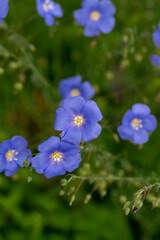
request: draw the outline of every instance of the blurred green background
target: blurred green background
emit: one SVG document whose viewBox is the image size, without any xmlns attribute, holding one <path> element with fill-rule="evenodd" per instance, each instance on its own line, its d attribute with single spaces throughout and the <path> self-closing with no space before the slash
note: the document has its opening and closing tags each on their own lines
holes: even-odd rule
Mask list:
<svg viewBox="0 0 160 240">
<path fill-rule="evenodd" d="M 143 208 L 137 213 L 125 216 L 122 207 L 125 201 L 131 198 L 134 193 L 148 183 L 147 176 L 158 177 L 160 172 L 160 166 L 159 137 L 160 125 L 151 136 L 148 143 L 141 147 L 135 146 L 118 138 L 116 130 L 125 112 L 135 103 L 140 102 L 149 105 L 153 114 L 160 119 L 160 71 L 152 66 L 149 61 L 149 56 L 160 51 L 154 47 L 152 40 L 152 33 L 159 23 L 160 0 L 113 0 L 117 10 L 116 17 L 116 26 L 111 33 L 93 38 L 87 38 L 83 36 L 83 29 L 75 23 L 72 14 L 74 10 L 80 8 L 81 0 L 59 1 L 64 11 L 63 19 L 58 19 L 55 26 L 48 28 L 38 14 L 33 0 L 12 0 L 9 5 L 10 9 L 7 17 L 0 29 L 0 137 L 0 141 L 8 139 L 15 135 L 25 136 L 34 154 L 38 145 L 52 135 L 59 135 L 54 129 L 55 112 L 58 106 L 60 99 L 58 92 L 59 83 L 61 79 L 80 74 L 84 80 L 89 80 L 97 92 L 94 99 L 98 104 L 104 117 L 102 121 L 103 130 L 99 138 L 85 145 L 82 154 L 82 162 L 79 169 L 74 172 L 78 175 L 95 176 L 106 176 L 111 175 L 123 177 L 142 177 L 147 180 L 141 183 L 137 182 L 131 183 L 125 182 L 84 182 L 77 193 L 73 205 L 69 206 L 73 191 L 79 184 L 78 180 L 72 181 L 67 188 L 63 197 L 60 182 L 62 177 L 58 177 L 48 180 L 32 171 L 31 168 L 21 169 L 13 176 L 9 178 L 1 174 L 0 179 L 0 240 L 8 240 L 12 239 L 21 240 L 48 240 L 52 239 L 59 240 L 122 240 L 132 240 L 136 239 L 149 240 L 160 240 L 159 220 L 160 208 L 154 208 L 149 200 L 145 200 Z M 86 195 L 93 191 L 92 199 L 86 205 L 84 202 Z M 151 197 L 155 198 L 160 195 L 153 191 Z M 31 181 L 27 183 L 28 176 Z"/>
</svg>

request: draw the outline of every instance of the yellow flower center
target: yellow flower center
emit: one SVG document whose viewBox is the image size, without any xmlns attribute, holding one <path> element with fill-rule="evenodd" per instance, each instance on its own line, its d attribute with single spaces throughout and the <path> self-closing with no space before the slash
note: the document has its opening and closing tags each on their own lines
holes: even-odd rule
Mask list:
<svg viewBox="0 0 160 240">
<path fill-rule="evenodd" d="M 91 11 L 91 16 L 90 14 L 91 20 L 96 21 L 98 21 L 100 18 L 101 14 L 97 11 L 93 11 L 92 13 Z"/>
<path fill-rule="evenodd" d="M 16 150 L 9 150 L 6 154 L 7 161 L 18 160 L 17 158 L 14 157 L 19 153 L 14 151 Z"/>
<path fill-rule="evenodd" d="M 54 162 L 58 162 L 58 163 L 62 161 L 63 159 L 62 158 L 62 154 L 61 153 L 57 151 L 58 152 L 54 152 L 52 155 L 52 158 Z"/>
<path fill-rule="evenodd" d="M 77 126 L 81 126 L 84 122 L 84 118 L 81 116 L 76 116 L 74 119 L 74 124 Z"/>
<path fill-rule="evenodd" d="M 140 130 L 138 129 L 143 127 L 142 122 L 142 120 L 140 119 L 134 118 L 131 123 L 131 126 L 136 130 Z"/>
<path fill-rule="evenodd" d="M 76 89 L 72 89 L 70 93 L 70 95 L 71 97 L 80 96 L 80 91 L 79 90 L 75 88 Z"/>
</svg>

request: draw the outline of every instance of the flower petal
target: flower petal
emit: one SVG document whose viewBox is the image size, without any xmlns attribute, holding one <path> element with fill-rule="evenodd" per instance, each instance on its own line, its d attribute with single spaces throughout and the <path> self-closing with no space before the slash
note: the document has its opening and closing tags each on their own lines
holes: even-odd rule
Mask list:
<svg viewBox="0 0 160 240">
<path fill-rule="evenodd" d="M 45 153 L 41 153 L 36 156 L 32 158 L 31 162 L 33 167 L 36 172 L 40 174 L 44 173 L 44 170 L 49 166 L 50 162 L 49 155 Z"/>
<path fill-rule="evenodd" d="M 80 151 L 80 147 L 76 145 L 70 144 L 62 141 L 61 144 L 60 149 L 59 150 L 63 153 L 65 157 L 74 156 Z"/>
<path fill-rule="evenodd" d="M 19 166 L 16 161 L 9 161 L 11 162 L 6 162 L 5 173 L 6 176 L 10 176 L 14 174 L 18 171 L 19 167 Z"/>
<path fill-rule="evenodd" d="M 65 132 L 64 130 L 62 133 L 61 138 L 62 141 L 73 144 L 80 144 L 81 140 L 81 136 L 82 136 L 81 132 L 81 128 L 73 127 L 68 128 Z"/>
<path fill-rule="evenodd" d="M 141 129 L 137 131 L 135 131 L 133 136 L 132 141 L 134 144 L 139 144 L 137 145 L 142 144 L 143 144 L 147 142 L 149 140 L 149 136 L 146 130 L 145 129 Z"/>
<path fill-rule="evenodd" d="M 86 102 L 87 101 L 89 100 L 94 96 L 95 92 L 95 91 L 91 84 L 87 81 L 85 81 L 82 85 L 81 90 L 82 88 L 82 94 Z"/>
<path fill-rule="evenodd" d="M 117 129 L 118 132 L 120 136 L 123 140 L 128 140 L 132 138 L 134 132 L 132 128 L 131 127 L 119 126 Z"/>
<path fill-rule="evenodd" d="M 77 9 L 79 10 L 75 10 L 73 13 L 74 18 L 79 25 L 81 26 L 85 25 L 85 24 L 87 20 L 87 13 L 85 9 Z"/>
<path fill-rule="evenodd" d="M 20 151 L 28 146 L 28 143 L 26 139 L 20 136 L 16 136 L 12 137 L 11 141 L 11 145 L 13 149 L 17 150 L 15 151 Z"/>
<path fill-rule="evenodd" d="M 152 132 L 156 129 L 157 125 L 157 120 L 155 116 L 154 115 L 150 115 L 150 116 L 144 119 L 142 125 L 143 123 L 143 127 L 148 131 Z"/>
<path fill-rule="evenodd" d="M 65 99 L 62 106 L 67 113 L 71 115 L 73 115 L 81 113 L 81 111 L 85 104 L 85 102 L 84 98 L 80 96 L 77 96 L 73 98 L 69 98 Z"/>
<path fill-rule="evenodd" d="M 133 121 L 134 116 L 131 110 L 128 110 L 123 117 L 122 121 L 122 125 L 125 126 L 130 126 L 132 119 Z"/>
<path fill-rule="evenodd" d="M 83 113 L 85 118 L 90 121 L 94 121 L 97 122 L 101 120 L 103 116 L 102 115 L 98 106 L 96 103 L 97 102 L 95 102 L 91 100 L 92 101 L 88 101 L 85 105 L 84 110 L 83 108 Z"/>
<path fill-rule="evenodd" d="M 48 13 L 48 14 L 45 15 L 45 21 L 46 25 L 50 26 L 54 25 L 55 21 L 53 16 L 52 15 Z"/>
<path fill-rule="evenodd" d="M 80 154 L 76 154 L 75 156 L 65 158 L 62 164 L 63 164 L 65 170 L 69 172 L 71 172 L 79 167 L 79 163 L 81 162 L 81 156 Z"/>
<path fill-rule="evenodd" d="M 6 166 L 6 162 L 5 158 L 1 155 L 0 156 L 0 173 L 3 172 Z"/>
<path fill-rule="evenodd" d="M 132 110 L 133 114 L 137 116 L 138 117 L 142 118 L 147 117 L 150 113 L 150 109 L 147 105 L 139 103 L 136 103 L 138 104 L 134 104 L 132 107 Z"/>
<path fill-rule="evenodd" d="M 100 7 L 101 9 L 105 14 L 106 15 L 110 16 L 115 14 L 116 10 L 115 6 L 114 5 L 111 1 L 107 0 L 102 0 L 100 3 Z"/>
<path fill-rule="evenodd" d="M 0 3 L 0 18 L 5 18 L 7 15 L 9 9 L 8 4 L 9 4 L 9 0 L 1 0 Z"/>
<path fill-rule="evenodd" d="M 153 34 L 153 41 L 155 45 L 155 46 L 160 47 L 160 29 L 156 30 Z"/>
<path fill-rule="evenodd" d="M 153 66 L 158 67 L 160 67 L 160 56 L 159 56 L 155 54 L 154 54 L 150 56 L 150 60 Z"/>
<path fill-rule="evenodd" d="M 100 134 L 102 129 L 100 125 L 98 123 L 92 122 L 91 123 L 87 123 L 86 126 L 85 124 L 82 130 L 82 138 L 84 142 L 87 142 L 97 138 Z"/>
<path fill-rule="evenodd" d="M 99 30 L 97 25 L 98 24 L 92 21 L 89 21 L 85 26 L 84 31 L 84 35 L 88 37 L 91 37 L 99 35 Z"/>
<path fill-rule="evenodd" d="M 67 129 L 71 124 L 71 118 L 66 112 L 63 108 L 59 108 L 56 110 L 56 114 L 54 128 L 59 131 Z"/>
<path fill-rule="evenodd" d="M 61 18 L 63 16 L 63 12 L 60 4 L 59 4 L 55 2 L 54 3 L 54 7 L 52 11 L 51 9 L 51 13 L 55 16 L 59 18 Z"/>
<path fill-rule="evenodd" d="M 6 152 L 7 154 L 7 152 L 11 147 L 11 140 L 6 140 L 2 142 L 0 146 L 0 154 L 4 155 Z"/>
<path fill-rule="evenodd" d="M 66 171 L 65 170 L 62 164 L 60 163 L 51 163 L 46 170 L 45 169 L 44 176 L 47 178 L 49 178 L 61 175 L 64 175 Z"/>
<path fill-rule="evenodd" d="M 103 18 L 100 20 L 99 28 L 101 32 L 106 34 L 112 31 L 115 26 L 115 18 L 113 17 L 108 17 L 106 18 L 107 17 Z"/>
<path fill-rule="evenodd" d="M 57 137 L 51 136 L 53 137 L 51 137 L 44 142 L 42 143 L 38 146 L 38 150 L 43 153 L 52 153 L 56 150 L 59 149 L 60 145 L 60 139 Z"/>
<path fill-rule="evenodd" d="M 31 150 L 29 149 L 25 149 L 21 150 L 20 153 L 19 151 L 17 156 L 16 154 L 16 158 L 19 160 L 17 160 L 17 164 L 22 167 L 23 167 L 23 164 L 24 160 L 28 160 L 28 165 L 29 165 L 31 160 L 32 154 Z"/>
</svg>

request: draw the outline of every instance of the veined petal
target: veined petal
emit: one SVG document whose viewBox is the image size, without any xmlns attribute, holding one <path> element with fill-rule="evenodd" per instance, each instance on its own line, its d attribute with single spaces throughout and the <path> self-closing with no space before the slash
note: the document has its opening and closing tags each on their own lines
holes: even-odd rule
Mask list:
<svg viewBox="0 0 160 240">
<path fill-rule="evenodd" d="M 60 139 L 57 137 L 53 136 L 51 137 L 44 142 L 42 143 L 38 146 L 38 150 L 43 153 L 53 153 L 54 151 L 59 149 L 60 145 Z"/>
<path fill-rule="evenodd" d="M 87 142 L 97 138 L 100 134 L 102 129 L 100 125 L 99 124 L 94 122 L 89 122 L 91 123 L 87 123 L 86 126 L 85 124 L 82 130 L 82 138 L 84 142 Z"/>
<path fill-rule="evenodd" d="M 5 173 L 6 176 L 10 176 L 14 174 L 18 171 L 19 167 L 19 165 L 15 162 L 17 161 L 9 161 L 11 162 L 6 162 Z"/>
<path fill-rule="evenodd" d="M 65 170 L 62 164 L 60 163 L 51 163 L 47 168 L 44 173 L 44 176 L 47 178 L 56 177 L 54 176 L 64 175 L 66 171 Z"/>
<path fill-rule="evenodd" d="M 32 158 L 31 162 L 33 167 L 36 172 L 40 174 L 44 173 L 45 169 L 49 166 L 50 162 L 51 162 L 49 158 L 49 155 L 45 153 L 41 153 L 36 156 Z"/>
<path fill-rule="evenodd" d="M 62 163 L 65 170 L 69 172 L 71 172 L 79 167 L 79 165 L 81 161 L 81 156 L 80 154 L 76 154 L 75 156 L 68 157 L 64 159 L 63 163 Z"/>
<path fill-rule="evenodd" d="M 71 124 L 71 118 L 66 112 L 63 108 L 59 108 L 56 110 L 56 114 L 54 128 L 59 131 L 67 129 Z"/>
<path fill-rule="evenodd" d="M 80 144 L 81 140 L 81 135 L 82 137 L 81 131 L 82 130 L 76 127 L 71 127 L 69 128 L 65 131 L 62 132 L 61 139 L 62 141 L 73 144 Z"/>
</svg>

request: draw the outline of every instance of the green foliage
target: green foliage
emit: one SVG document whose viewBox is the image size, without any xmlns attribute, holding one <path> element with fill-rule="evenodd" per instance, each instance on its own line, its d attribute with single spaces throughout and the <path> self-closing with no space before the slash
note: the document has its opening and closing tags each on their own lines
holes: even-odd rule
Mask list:
<svg viewBox="0 0 160 240">
<path fill-rule="evenodd" d="M 81 1 L 68 1 L 64 0 L 60 2 L 64 11 L 64 17 L 56 22 L 55 26 L 48 28 L 36 12 L 35 1 L 31 0 L 11 0 L 10 9 L 6 20 L 0 28 L 0 81 L 1 85 L 0 92 L 0 142 L 15 135 L 21 135 L 27 138 L 33 153 L 37 154 L 37 145 L 52 135 L 58 134 L 54 129 L 54 116 L 60 100 L 58 93 L 60 79 L 79 74 L 85 79 L 89 80 L 96 90 L 96 95 L 94 99 L 98 104 L 104 117 L 101 123 L 103 130 L 99 138 L 91 142 L 81 145 L 82 161 L 79 169 L 72 174 L 48 180 L 34 172 L 32 167 L 21 169 L 13 176 L 8 178 L 1 174 L 0 191 L 0 240 L 21 239 L 42 240 L 84 239 L 107 240 L 123 239 L 131 240 L 136 239 L 149 240 L 160 240 L 159 221 L 159 208 L 160 204 L 159 191 L 160 154 L 159 149 L 159 137 L 160 127 L 151 135 L 148 143 L 141 147 L 135 146 L 129 142 L 122 141 L 117 134 L 116 129 L 119 124 L 124 113 L 136 102 L 141 102 L 149 105 L 156 117 L 160 120 L 160 80 L 159 69 L 153 68 L 149 61 L 150 54 L 159 52 L 152 44 L 152 33 L 159 21 L 159 14 L 160 2 L 156 0 L 131 1 L 127 0 L 120 1 L 114 0 L 117 9 L 115 29 L 109 34 L 91 38 L 84 38 L 82 28 L 75 24 L 72 15 L 73 10 L 78 9 Z"/>
</svg>

